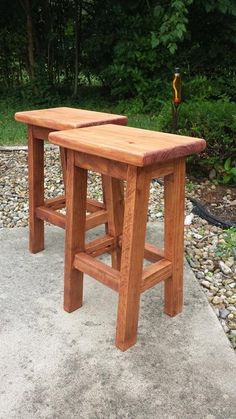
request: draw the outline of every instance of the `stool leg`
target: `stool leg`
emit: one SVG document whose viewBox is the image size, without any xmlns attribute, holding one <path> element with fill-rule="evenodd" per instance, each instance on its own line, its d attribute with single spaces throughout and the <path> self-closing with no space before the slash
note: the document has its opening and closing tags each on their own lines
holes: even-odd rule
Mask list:
<svg viewBox="0 0 236 419">
<path fill-rule="evenodd" d="M 108 212 L 108 221 L 106 229 L 108 234 L 116 238 L 117 240 L 117 245 L 115 249 L 111 251 L 112 259 L 112 267 L 115 269 L 120 270 L 121 256 L 121 250 L 118 244 L 118 236 L 122 234 L 123 227 L 124 209 L 124 186 L 123 181 L 110 177 L 103 175 L 102 178 L 103 187 L 104 201 L 106 208 Z"/>
<path fill-rule="evenodd" d="M 31 253 L 36 253 L 44 249 L 44 221 L 37 218 L 36 215 L 36 207 L 40 206 L 44 204 L 44 140 L 35 139 L 33 135 L 33 130 L 32 126 L 28 126 L 28 173 L 29 195 L 29 249 Z"/>
<path fill-rule="evenodd" d="M 142 274 L 146 226 L 148 205 L 150 179 L 146 175 L 145 170 L 130 165 L 128 169 L 127 185 L 125 203 L 125 209 L 123 233 L 121 265 L 121 278 L 119 290 L 118 315 L 117 319 L 116 346 L 123 351 L 135 344 L 137 337 L 137 331 L 139 311 L 140 294 Z"/>
<path fill-rule="evenodd" d="M 86 211 L 87 176 L 87 170 L 75 166 L 74 161 L 74 157 L 75 153 L 71 150 L 68 150 L 67 156 L 68 160 L 66 177 L 67 179 L 67 201 L 66 224 L 65 249 L 65 260 L 64 283 L 64 307 L 65 311 L 71 312 L 81 307 L 83 298 L 83 273 L 73 267 L 75 253 L 79 251 L 84 251 L 85 247 L 85 233 Z"/>
<path fill-rule="evenodd" d="M 67 151 L 64 147 L 60 147 L 60 155 L 61 161 L 62 173 L 64 185 L 64 190 L 66 195 L 66 178 L 67 162 Z"/>
<path fill-rule="evenodd" d="M 165 209 L 164 230 L 164 246 L 165 258 L 173 262 L 173 272 L 172 277 L 165 281 L 164 292 L 164 309 L 165 313 L 171 316 L 174 316 L 182 311 L 183 301 L 183 277 L 184 231 L 184 216 L 185 194 L 185 159 L 179 159 L 174 164 L 174 173 L 165 177 L 164 182 L 165 191 L 164 192 Z"/>
</svg>

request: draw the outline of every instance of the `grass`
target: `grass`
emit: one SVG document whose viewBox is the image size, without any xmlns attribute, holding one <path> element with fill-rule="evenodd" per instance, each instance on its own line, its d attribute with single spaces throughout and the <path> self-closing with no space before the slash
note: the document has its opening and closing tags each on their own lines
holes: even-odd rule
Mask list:
<svg viewBox="0 0 236 419">
<path fill-rule="evenodd" d="M 68 106 L 104 112 L 115 113 L 120 113 L 115 109 L 118 108 L 117 103 L 111 102 L 107 97 L 102 95 L 94 88 L 89 91 L 87 89 L 81 96 L 80 100 L 75 100 L 67 97 L 63 98 L 57 98 L 50 101 L 50 97 L 45 103 L 39 102 L 32 103 L 32 100 L 28 101 L 12 96 L 13 95 L 0 98 L 0 146 L 7 145 L 26 145 L 27 131 L 25 124 L 19 123 L 14 120 L 14 116 L 15 112 L 20 111 L 61 106 Z M 130 114 L 129 111 L 123 113 L 129 117 L 129 126 L 154 130 L 156 129 L 156 116 L 144 114 Z"/>
<path fill-rule="evenodd" d="M 224 240 L 224 242 L 217 245 L 216 255 L 219 256 L 225 260 L 230 257 L 234 257 L 235 261 L 236 259 L 236 229 L 235 227 L 231 227 L 223 234 Z"/>
<path fill-rule="evenodd" d="M 6 100 L 0 100 L 0 146 L 4 145 L 8 145 L 25 144 L 26 142 L 26 128 L 24 124 L 20 124 L 14 121 L 14 113 L 20 110 L 24 109 L 18 106 L 14 106 Z"/>
</svg>

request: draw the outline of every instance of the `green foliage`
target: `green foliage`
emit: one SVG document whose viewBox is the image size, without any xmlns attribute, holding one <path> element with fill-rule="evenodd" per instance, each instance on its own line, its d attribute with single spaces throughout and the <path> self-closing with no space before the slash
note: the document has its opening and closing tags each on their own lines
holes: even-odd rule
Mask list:
<svg viewBox="0 0 236 419">
<path fill-rule="evenodd" d="M 186 100 L 190 100 L 192 99 L 197 100 L 201 100 L 208 99 L 211 97 L 213 90 L 213 83 L 204 75 L 198 75 L 187 81 L 188 82 L 183 81 L 183 89 L 184 99 Z"/>
<path fill-rule="evenodd" d="M 196 187 L 196 185 L 190 180 L 188 180 L 186 184 L 187 191 L 190 193 L 193 192 Z"/>
<path fill-rule="evenodd" d="M 235 261 L 236 259 L 236 230 L 233 226 L 232 228 L 230 228 L 225 232 L 223 236 L 224 238 L 224 242 L 217 245 L 216 254 L 218 256 L 224 259 L 225 260 L 229 258 L 230 257 L 234 257 Z"/>
<path fill-rule="evenodd" d="M 123 100 L 119 101 L 115 108 L 116 113 L 119 114 L 124 114 L 135 115 L 142 113 L 144 109 L 144 103 L 142 99 L 138 97 L 134 98 L 128 99 L 127 100 Z"/>
<path fill-rule="evenodd" d="M 158 22 L 156 31 L 151 32 L 151 44 L 153 49 L 161 45 L 167 48 L 172 55 L 176 52 L 178 48 L 179 42 L 184 40 L 187 32 L 187 28 L 189 7 L 194 0 L 181 1 L 183 0 L 175 0 L 168 3 L 163 3 L 161 6 L 160 4 L 154 7 L 154 18 Z"/>
<path fill-rule="evenodd" d="M 82 18 L 80 23 L 79 50 L 79 71 L 90 81 L 95 75 L 112 95 L 120 100 L 136 96 L 143 101 L 145 111 L 156 110 L 167 97 L 166 83 L 170 80 L 174 65 L 179 64 L 184 72 L 192 77 L 201 74 L 204 79 L 198 79 L 204 91 L 197 94 L 200 99 L 215 95 L 225 100 L 235 100 L 236 82 L 227 86 L 227 81 L 236 65 L 234 50 L 236 41 L 235 8 L 235 0 L 175 0 L 167 1 L 142 0 L 138 1 L 130 0 L 102 1 L 98 0 L 84 1 L 78 0 L 82 8 Z M 0 5 L 0 88 L 10 88 L 26 84 L 30 97 L 30 89 L 37 90 L 42 97 L 47 97 L 49 103 L 55 88 L 66 86 L 70 95 L 75 75 L 75 1 L 32 1 L 28 11 L 24 0 L 14 2 L 14 7 L 9 9 L 8 0 L 1 0 Z M 32 26 L 31 37 L 32 44 L 33 64 L 30 63 L 27 18 L 31 18 Z M 221 80 L 211 86 L 204 92 L 205 76 Z M 196 91 L 194 83 L 189 88 Z M 35 84 L 41 85 L 39 90 Z M 31 80 L 31 86 L 27 83 Z"/>
<path fill-rule="evenodd" d="M 236 186 L 236 156 L 233 160 L 230 156 L 223 164 L 216 163 L 214 167 L 217 171 L 217 174 L 218 182 L 224 184 L 235 184 Z"/>
<path fill-rule="evenodd" d="M 218 172 L 218 180 L 224 182 L 234 181 L 235 167 L 235 160 L 230 158 L 236 155 L 236 104 L 219 101 L 215 102 L 205 101 L 194 101 L 181 104 L 179 115 L 178 134 L 202 138 L 206 139 L 207 145 L 207 149 L 199 156 L 192 156 L 191 163 L 201 167 L 203 171 L 207 172 L 214 167 Z M 161 131 L 172 132 L 172 121 L 171 106 L 169 102 L 162 109 L 157 120 L 157 129 Z M 223 171 L 218 169 L 223 166 Z"/>
<path fill-rule="evenodd" d="M 171 82 L 174 65 L 180 65 L 183 78 L 183 97 L 186 102 L 181 107 L 179 133 L 207 138 L 208 148 L 200 157 L 192 157 L 192 163 L 207 171 L 215 167 L 218 182 L 235 183 L 235 138 L 236 62 L 235 48 L 236 40 L 236 0 L 158 0 L 125 0 L 105 1 L 96 0 L 50 1 L 15 1 L 10 9 L 8 0 L 0 0 L 0 91 L 2 99 L 0 105 L 0 142 L 22 142 L 26 136 L 23 125 L 13 122 L 13 113 L 18 110 L 65 105 L 127 114 L 131 125 L 152 129 L 172 130 L 170 102 L 171 98 Z M 76 67 L 79 71 L 78 82 L 78 98 L 71 98 L 75 81 Z M 78 2 L 82 9 L 82 18 L 76 19 L 76 6 Z M 74 65 L 76 52 L 78 52 L 78 66 Z M 76 29 L 79 25 L 79 34 L 76 38 Z M 30 32 L 28 22 L 32 27 Z"/>
<path fill-rule="evenodd" d="M 223 70 L 218 74 L 211 76 L 207 77 L 206 75 L 197 75 L 191 78 L 190 79 L 187 75 L 183 75 L 183 98 L 188 101 L 191 100 L 222 100 L 226 102 L 236 101 L 236 70 L 234 69 L 227 70 L 229 71 Z"/>
<path fill-rule="evenodd" d="M 5 99 L 0 99 L 0 145 L 11 144 L 25 144 L 27 135 L 26 131 L 26 127 L 24 124 L 20 124 L 14 121 L 14 113 L 23 109 L 15 100 L 8 99 L 4 98 Z M 25 109 L 30 109 L 28 104 L 25 104 Z"/>
</svg>

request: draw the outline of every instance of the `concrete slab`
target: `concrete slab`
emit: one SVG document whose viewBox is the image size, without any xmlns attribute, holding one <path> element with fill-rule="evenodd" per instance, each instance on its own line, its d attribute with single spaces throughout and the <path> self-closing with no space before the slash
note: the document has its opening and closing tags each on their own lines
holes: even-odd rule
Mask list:
<svg viewBox="0 0 236 419">
<path fill-rule="evenodd" d="M 27 229 L 0 230 L 0 308 L 0 415 L 1 419 L 102 418 L 120 419 L 129 418 L 177 418 L 236 419 L 236 357 L 217 319 L 188 266 L 185 270 L 185 303 L 183 313 L 171 319 L 162 312 L 162 286 L 158 286 L 142 295 L 138 344 L 123 354 L 114 347 L 117 295 L 91 278 L 86 278 L 84 307 L 69 315 L 62 308 L 63 276 L 63 230 L 48 226 L 46 250 L 36 255 L 28 254 Z M 152 238 L 157 236 L 153 225 L 149 225 L 149 234 Z"/>
</svg>

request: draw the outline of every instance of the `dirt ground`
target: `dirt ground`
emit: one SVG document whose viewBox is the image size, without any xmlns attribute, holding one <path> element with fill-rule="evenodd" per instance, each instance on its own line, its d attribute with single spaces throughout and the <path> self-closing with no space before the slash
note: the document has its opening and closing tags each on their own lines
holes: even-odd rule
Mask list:
<svg viewBox="0 0 236 419">
<path fill-rule="evenodd" d="M 196 192 L 195 196 L 208 210 L 212 214 L 226 221 L 236 222 L 236 187 L 225 186 L 221 185 L 207 186 L 199 188 Z"/>
</svg>

